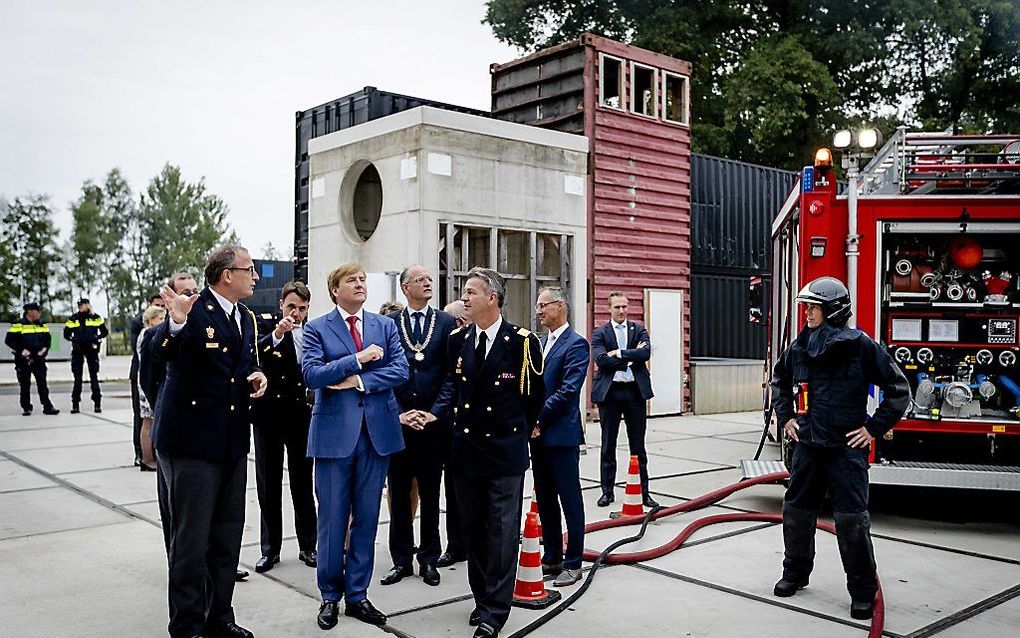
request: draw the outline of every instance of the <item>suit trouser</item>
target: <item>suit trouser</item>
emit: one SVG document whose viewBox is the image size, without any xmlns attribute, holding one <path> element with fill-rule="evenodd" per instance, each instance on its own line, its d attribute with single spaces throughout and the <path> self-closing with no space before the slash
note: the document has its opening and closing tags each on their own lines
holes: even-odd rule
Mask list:
<svg viewBox="0 0 1020 638">
<path fill-rule="evenodd" d="M 175 638 L 205 635 L 205 627 L 234 622 L 234 612 L 231 604 L 244 524 L 247 456 L 221 463 L 156 452 L 165 483 L 171 531 L 168 555 L 169 575 L 169 634 Z"/>
<path fill-rule="evenodd" d="M 454 480 L 461 517 L 461 529 L 468 560 L 468 580 L 481 621 L 499 629 L 505 624 L 510 612 L 515 582 L 522 512 L 524 476 L 472 477 L 455 474 Z"/>
<path fill-rule="evenodd" d="M 645 444 L 646 426 L 646 402 L 635 382 L 626 383 L 612 382 L 604 401 L 598 404 L 601 430 L 601 485 L 603 493 L 612 493 L 616 479 L 617 464 L 616 457 L 616 448 L 621 417 L 625 421 L 629 448 L 632 455 L 636 455 L 639 461 L 640 477 L 643 494 L 648 495 L 648 482 L 647 457 Z"/>
<path fill-rule="evenodd" d="M 263 556 L 274 556 L 280 553 L 283 535 L 282 506 L 282 488 L 284 449 L 286 450 L 290 489 L 295 515 L 295 530 L 300 551 L 316 550 L 317 532 L 316 508 L 313 491 L 313 461 L 306 456 L 308 437 L 307 411 L 303 416 L 292 417 L 288 423 L 254 427 L 255 456 L 257 489 L 260 511 L 261 549 Z"/>
<path fill-rule="evenodd" d="M 783 514 L 784 544 L 784 578 L 794 581 L 806 581 L 812 570 L 815 551 L 814 544 L 817 514 L 828 491 L 831 497 L 838 546 L 847 580 L 847 588 L 853 599 L 859 601 L 872 601 L 877 590 L 876 567 L 870 532 L 870 518 L 868 512 L 868 450 L 848 447 L 821 447 L 797 443 L 794 448 L 789 485 L 784 499 Z"/>
<path fill-rule="evenodd" d="M 37 391 L 40 401 L 44 409 L 52 406 L 49 396 L 47 381 L 47 367 L 44 360 L 33 359 L 29 362 L 21 363 L 23 359 L 15 363 L 16 376 L 20 387 L 20 403 L 23 411 L 32 411 L 32 406 L 30 393 L 31 377 L 35 376 Z"/>
<path fill-rule="evenodd" d="M 94 349 L 92 343 L 81 346 L 74 346 L 72 351 L 71 368 L 74 379 L 72 391 L 72 404 L 80 403 L 82 391 L 84 365 L 87 361 L 91 391 L 91 398 L 94 404 L 99 404 L 101 400 L 101 394 L 99 378 L 99 358 L 98 351 Z"/>
<path fill-rule="evenodd" d="M 141 442 L 141 431 L 142 421 L 140 409 L 140 392 L 138 384 L 139 365 L 137 354 L 132 357 L 130 366 L 129 377 L 131 396 L 131 404 L 133 416 L 133 444 L 136 462 L 140 461 L 142 457 Z"/>
<path fill-rule="evenodd" d="M 391 518 L 389 526 L 389 547 L 394 566 L 411 566 L 414 541 L 412 509 L 410 498 L 412 481 L 417 478 L 420 503 L 420 538 L 417 560 L 420 565 L 435 565 L 441 552 L 441 544 L 439 531 L 440 519 L 439 505 L 442 470 L 442 461 L 432 450 L 431 441 L 424 439 L 432 433 L 418 432 L 405 437 L 406 449 L 390 457 L 388 480 L 390 499 Z"/>
<path fill-rule="evenodd" d="M 377 533 L 382 494 L 389 457 L 380 455 L 375 451 L 367 431 L 363 425 L 356 447 L 350 456 L 343 458 L 316 458 L 314 463 L 316 496 L 318 500 L 318 549 L 317 580 L 323 601 L 339 601 L 342 596 L 348 604 L 365 599 L 374 566 L 374 546 Z M 349 540 L 345 549 L 345 540 L 348 536 L 349 523 Z"/>
<path fill-rule="evenodd" d="M 541 519 L 544 551 L 542 562 L 548 565 L 563 563 L 565 569 L 581 569 L 584 546 L 584 507 L 579 474 L 579 446 L 554 446 L 532 445 L 532 463 L 536 496 Z M 561 508 L 567 527 L 567 540 L 565 555 L 561 520 Z"/>
</svg>

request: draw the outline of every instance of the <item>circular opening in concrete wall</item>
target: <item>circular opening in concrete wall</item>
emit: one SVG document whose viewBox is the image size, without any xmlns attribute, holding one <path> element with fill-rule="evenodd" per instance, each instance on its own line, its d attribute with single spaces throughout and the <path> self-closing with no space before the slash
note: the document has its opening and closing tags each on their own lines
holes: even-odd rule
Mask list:
<svg viewBox="0 0 1020 638">
<path fill-rule="evenodd" d="M 351 203 L 351 215 L 357 235 L 363 241 L 367 241 L 374 233 L 379 223 L 382 209 L 382 186 L 380 176 L 376 168 L 370 163 L 365 164 L 357 178 L 353 191 Z"/>
</svg>

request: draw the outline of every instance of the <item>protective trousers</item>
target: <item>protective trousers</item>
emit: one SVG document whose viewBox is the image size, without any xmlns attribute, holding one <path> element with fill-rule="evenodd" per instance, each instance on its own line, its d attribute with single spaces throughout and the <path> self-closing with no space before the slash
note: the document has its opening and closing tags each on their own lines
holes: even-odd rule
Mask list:
<svg viewBox="0 0 1020 638">
<path fill-rule="evenodd" d="M 814 540 L 817 515 L 828 491 L 832 501 L 838 546 L 847 580 L 847 588 L 853 601 L 872 602 L 877 590 L 876 567 L 870 532 L 870 518 L 867 510 L 868 488 L 868 464 L 867 449 L 837 448 L 810 446 L 799 443 L 795 445 L 789 488 L 785 496 L 783 509 L 784 555 L 784 580 L 807 583 L 812 568 L 815 551 Z"/>
</svg>

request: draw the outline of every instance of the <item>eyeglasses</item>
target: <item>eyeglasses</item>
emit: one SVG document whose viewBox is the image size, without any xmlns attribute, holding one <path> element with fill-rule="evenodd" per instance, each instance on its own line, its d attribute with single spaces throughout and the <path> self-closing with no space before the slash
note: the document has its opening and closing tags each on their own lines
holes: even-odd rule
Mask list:
<svg viewBox="0 0 1020 638">
<path fill-rule="evenodd" d="M 425 275 L 414 278 L 410 282 L 416 284 L 421 284 L 426 282 L 431 283 L 433 282 L 433 278 L 429 275 Z"/>
<path fill-rule="evenodd" d="M 247 271 L 250 276 L 254 277 L 256 273 L 256 269 L 254 264 L 247 267 L 233 267 L 227 268 L 227 270 L 238 271 Z"/>
<path fill-rule="evenodd" d="M 538 311 L 544 310 L 546 306 L 556 303 L 561 303 L 562 300 L 556 300 L 544 303 L 540 302 L 536 303 L 535 309 Z"/>
</svg>

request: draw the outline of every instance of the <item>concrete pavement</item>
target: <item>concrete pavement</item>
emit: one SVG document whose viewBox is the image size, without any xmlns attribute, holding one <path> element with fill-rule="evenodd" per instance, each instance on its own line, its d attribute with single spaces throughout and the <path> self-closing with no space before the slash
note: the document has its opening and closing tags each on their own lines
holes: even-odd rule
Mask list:
<svg viewBox="0 0 1020 638">
<path fill-rule="evenodd" d="M 0 395 L 0 616 L 5 637 L 166 635 L 166 566 L 155 498 L 154 476 L 132 468 L 129 402 L 123 398 L 106 399 L 103 414 L 20 417 L 16 395 Z M 700 530 L 684 549 L 642 564 L 603 568 L 584 597 L 536 632 L 535 636 L 865 636 L 867 625 L 848 619 L 848 601 L 834 537 L 819 533 L 817 567 L 810 587 L 790 599 L 775 599 L 770 592 L 781 571 L 781 528 L 770 524 L 732 523 Z M 888 607 L 886 628 L 888 636 L 1011 636 L 1020 624 L 1020 510 L 1014 495 L 877 492 L 874 525 L 877 558 Z M 739 480 L 738 460 L 752 456 L 760 433 L 757 413 L 651 419 L 648 437 L 651 490 L 666 506 Z M 385 507 L 376 546 L 376 575 L 368 595 L 391 619 L 383 630 L 342 617 L 332 635 L 430 637 L 471 636 L 466 620 L 471 607 L 464 563 L 442 570 L 442 585 L 428 588 L 415 576 L 387 588 L 376 580 L 390 565 L 386 545 Z M 297 543 L 288 535 L 280 564 L 266 575 L 255 575 L 237 586 L 234 600 L 239 622 L 261 637 L 324 636 L 315 623 L 318 601 L 314 571 L 297 561 Z M 773 485 L 748 489 L 707 510 L 651 523 L 645 538 L 622 550 L 648 549 L 668 541 L 687 523 L 705 514 L 738 511 L 779 512 L 784 488 Z M 241 561 L 251 572 L 258 557 L 258 513 L 253 466 L 249 462 L 248 505 Z M 580 461 L 588 521 L 603 519 L 609 510 L 596 507 L 599 449 L 592 445 Z M 586 547 L 597 550 L 637 529 L 621 528 L 588 535 Z M 504 637 L 538 618 L 543 613 L 514 609 Z M 293 534 L 292 509 L 285 503 L 285 534 Z M 626 472 L 627 451 L 621 440 L 620 472 Z M 600 441 L 597 423 L 588 430 L 587 441 Z M 778 450 L 766 445 L 765 454 L 774 457 Z M 531 495 L 530 476 L 524 494 Z"/>
</svg>

